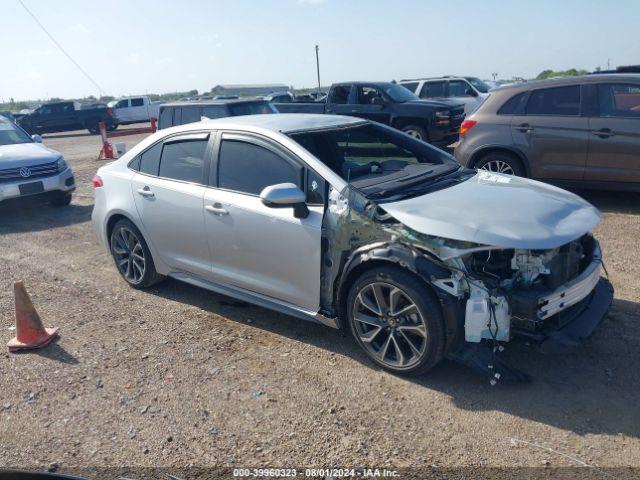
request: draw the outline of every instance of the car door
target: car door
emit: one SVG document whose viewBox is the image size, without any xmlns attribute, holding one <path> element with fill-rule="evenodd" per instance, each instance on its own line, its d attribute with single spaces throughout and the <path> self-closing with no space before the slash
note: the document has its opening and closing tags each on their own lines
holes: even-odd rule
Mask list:
<svg viewBox="0 0 640 480">
<path fill-rule="evenodd" d="M 116 112 L 116 116 L 120 122 L 131 122 L 131 113 L 129 105 L 129 99 L 122 99 L 117 102 L 115 108 Z"/>
<path fill-rule="evenodd" d="M 140 122 L 149 120 L 148 105 L 145 105 L 144 98 L 140 97 L 130 98 L 130 110 L 129 108 L 130 116 L 130 121 L 138 121 Z"/>
<path fill-rule="evenodd" d="M 355 93 L 358 104 L 356 116 L 367 119 L 386 124 L 390 124 L 391 115 L 391 111 L 388 105 L 390 101 L 380 89 L 374 86 L 358 85 Z"/>
<path fill-rule="evenodd" d="M 310 310 L 317 310 L 319 305 L 322 220 L 324 205 L 308 205 L 309 213 L 308 218 L 294 218 L 293 208 L 269 208 L 261 202 L 260 193 L 266 186 L 290 182 L 302 187 L 305 171 L 304 165 L 274 143 L 263 138 L 233 133 L 223 133 L 219 142 L 217 159 L 210 188 L 205 192 L 205 224 L 211 252 L 213 273 L 220 282 Z"/>
<path fill-rule="evenodd" d="M 585 179 L 595 181 L 636 182 L 640 182 L 640 83 L 625 83 L 621 82 L 593 85 L 588 87 L 593 89 L 593 96 L 597 102 L 597 107 L 594 115 L 589 118 L 589 128 L 590 132 L 587 163 Z"/>
<path fill-rule="evenodd" d="M 570 85 L 549 88 L 537 89 L 530 92 L 523 112 L 516 113 L 511 120 L 511 129 L 513 145 L 521 151 L 528 161 L 532 178 L 568 180 L 583 180 L 585 171 L 589 133 L 587 116 L 581 115 L 581 94 L 579 85 Z"/>
<path fill-rule="evenodd" d="M 326 108 L 325 112 L 328 114 L 349 115 L 355 115 L 359 111 L 355 94 L 352 94 L 352 85 L 346 84 L 344 85 L 337 85 L 332 88 L 329 96 L 326 102 Z"/>
<path fill-rule="evenodd" d="M 188 272 L 210 280 L 211 274 L 209 249 L 205 234 L 203 211 L 203 200 L 208 169 L 209 141 L 210 132 L 200 132 L 171 136 L 157 143 L 142 153 L 137 160 L 136 172 L 131 182 L 132 194 L 146 234 L 145 238 L 151 242 L 164 262 L 176 271 Z"/>
</svg>

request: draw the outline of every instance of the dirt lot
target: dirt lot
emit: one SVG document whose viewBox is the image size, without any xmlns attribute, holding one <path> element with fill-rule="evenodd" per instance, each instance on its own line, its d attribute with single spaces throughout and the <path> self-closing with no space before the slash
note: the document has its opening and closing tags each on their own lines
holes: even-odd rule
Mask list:
<svg viewBox="0 0 640 480">
<path fill-rule="evenodd" d="M 446 361 L 424 378 L 405 379 L 390 375 L 371 365 L 350 340 L 327 328 L 251 306 L 239 305 L 227 298 L 170 280 L 147 292 L 130 289 L 121 281 L 109 256 L 97 246 L 90 224 L 92 201 L 91 179 L 98 167 L 99 138 L 79 133 L 71 135 L 48 135 L 44 143 L 62 152 L 75 170 L 78 188 L 71 206 L 60 209 L 35 205 L 23 209 L 14 203 L 0 206 L 0 329 L 3 343 L 13 336 L 12 281 L 23 279 L 45 323 L 60 327 L 60 341 L 40 351 L 24 354 L 0 353 L 0 466 L 43 468 L 55 461 L 62 472 L 76 466 L 256 466 L 292 467 L 311 466 L 509 466 L 640 467 L 640 194 L 594 193 L 584 195 L 605 213 L 597 232 L 616 294 L 612 311 L 587 345 L 562 357 L 542 356 L 523 347 L 510 347 L 504 354 L 514 365 L 533 375 L 533 383 L 492 387 L 462 367 Z M 129 148 L 144 136 L 125 137 Z"/>
</svg>

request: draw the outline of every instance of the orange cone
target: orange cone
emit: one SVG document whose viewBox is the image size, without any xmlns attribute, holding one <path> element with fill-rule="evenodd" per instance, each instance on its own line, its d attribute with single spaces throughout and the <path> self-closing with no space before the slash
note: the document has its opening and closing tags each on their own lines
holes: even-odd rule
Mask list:
<svg viewBox="0 0 640 480">
<path fill-rule="evenodd" d="M 45 328 L 21 280 L 14 283 L 15 308 L 16 326 L 16 337 L 9 341 L 7 345 L 11 353 L 19 350 L 36 349 L 42 347 L 50 343 L 57 335 L 57 328 Z"/>
</svg>

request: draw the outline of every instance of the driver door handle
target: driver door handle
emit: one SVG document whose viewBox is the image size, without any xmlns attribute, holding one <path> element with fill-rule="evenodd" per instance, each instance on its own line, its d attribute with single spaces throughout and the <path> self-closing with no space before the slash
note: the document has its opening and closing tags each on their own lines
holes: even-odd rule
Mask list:
<svg viewBox="0 0 640 480">
<path fill-rule="evenodd" d="M 229 211 L 222 207 L 223 206 L 219 203 L 215 203 L 212 205 L 207 205 L 205 206 L 205 210 L 219 216 L 228 215 Z"/>
<path fill-rule="evenodd" d="M 534 128 L 527 123 L 523 123 L 518 126 L 515 127 L 515 129 L 521 132 L 526 133 L 531 132 Z"/>
<path fill-rule="evenodd" d="M 594 135 L 598 136 L 602 138 L 607 138 L 613 136 L 615 136 L 615 133 L 610 130 L 612 129 L 606 128 L 602 128 L 602 129 L 590 132 Z"/>
<path fill-rule="evenodd" d="M 144 197 L 151 198 L 152 198 L 155 196 L 153 192 L 148 188 L 150 187 L 143 187 L 145 188 L 141 188 L 137 189 L 137 193 Z"/>
</svg>

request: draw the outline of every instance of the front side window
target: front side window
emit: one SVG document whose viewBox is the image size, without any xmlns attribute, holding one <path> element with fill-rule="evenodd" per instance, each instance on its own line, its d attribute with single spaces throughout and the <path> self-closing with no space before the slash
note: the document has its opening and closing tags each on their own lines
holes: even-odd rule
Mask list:
<svg viewBox="0 0 640 480">
<path fill-rule="evenodd" d="M 301 185 L 302 169 L 279 155 L 266 148 L 247 142 L 235 140 L 222 140 L 218 161 L 218 187 L 230 190 L 253 195 L 259 195 L 264 188 L 268 186 L 283 183 L 293 183 L 300 187 Z"/>
<path fill-rule="evenodd" d="M 140 155 L 139 171 L 146 174 L 156 176 L 158 175 L 159 164 L 160 162 L 160 157 L 162 150 L 162 143 L 157 143 L 152 147 L 147 150 Z"/>
<path fill-rule="evenodd" d="M 195 183 L 201 183 L 202 181 L 205 153 L 208 141 L 206 137 L 202 139 L 178 141 L 169 142 L 164 144 L 160 161 L 159 176 L 165 178 Z"/>
<path fill-rule="evenodd" d="M 142 98 L 133 98 L 135 99 L 131 99 L 131 106 L 134 107 L 139 107 L 144 105 L 144 102 Z"/>
<path fill-rule="evenodd" d="M 382 100 L 383 98 L 382 93 L 377 88 L 369 87 L 358 87 L 358 103 L 364 105 L 371 105 L 375 104 L 376 99 Z"/>
<path fill-rule="evenodd" d="M 449 97 L 459 97 L 472 96 L 470 92 L 472 87 L 464 81 L 453 80 L 449 82 Z"/>
<path fill-rule="evenodd" d="M 640 118 L 640 85 L 636 84 L 602 84 L 598 86 L 598 98 L 601 117 L 631 117 Z"/>
<path fill-rule="evenodd" d="M 578 116 L 580 113 L 580 88 L 577 84 L 573 86 L 559 87 L 545 89 L 535 90 L 531 92 L 526 108 L 526 115 L 547 115 Z"/>
<path fill-rule="evenodd" d="M 308 170 L 307 173 L 306 185 L 307 189 L 307 203 L 312 204 L 324 204 L 326 196 L 327 184 L 324 178 L 312 170 Z"/>
<path fill-rule="evenodd" d="M 424 84 L 420 94 L 420 98 L 428 98 L 445 97 L 445 91 L 446 83 L 443 81 L 439 81 L 437 82 L 427 82 Z"/>
<path fill-rule="evenodd" d="M 352 86 L 346 85 L 340 85 L 342 86 L 337 86 L 333 88 L 331 95 L 331 103 L 338 104 L 347 104 L 351 87 Z"/>
<path fill-rule="evenodd" d="M 475 89 L 482 93 L 488 93 L 489 89 L 490 89 L 489 85 L 484 82 L 478 78 L 474 77 L 465 77 L 468 82 L 475 87 Z"/>
<path fill-rule="evenodd" d="M 116 108 L 127 108 L 128 106 L 128 101 L 129 100 L 126 99 L 118 101 L 115 107 Z"/>
</svg>

